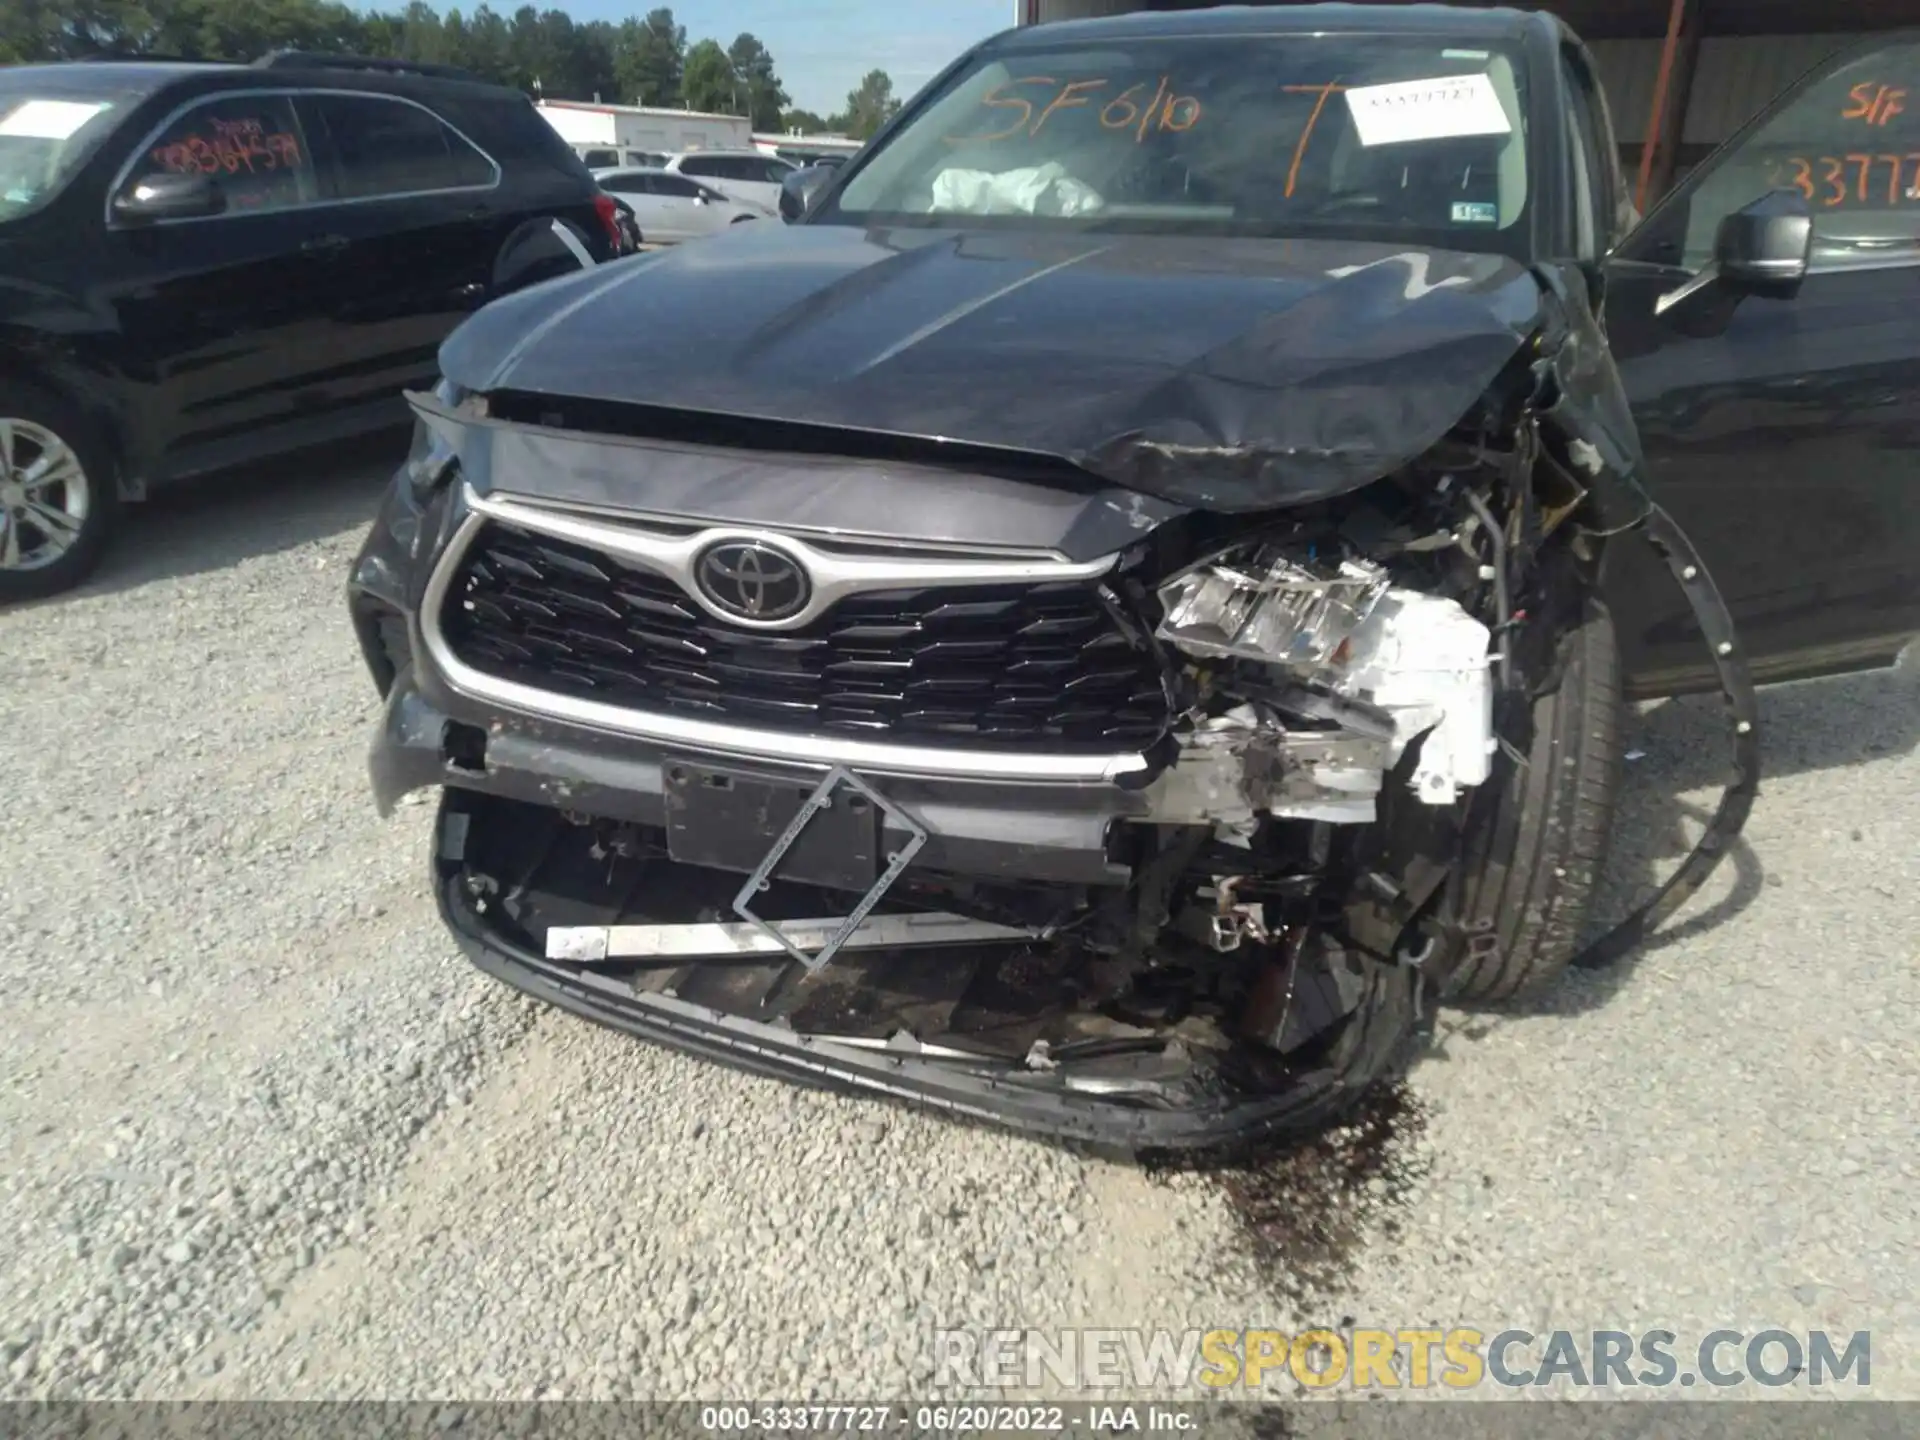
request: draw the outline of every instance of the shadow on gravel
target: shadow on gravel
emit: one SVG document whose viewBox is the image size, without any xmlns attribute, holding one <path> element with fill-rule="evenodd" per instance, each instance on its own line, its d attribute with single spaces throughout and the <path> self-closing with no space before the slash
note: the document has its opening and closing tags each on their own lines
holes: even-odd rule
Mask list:
<svg viewBox="0 0 1920 1440">
<path fill-rule="evenodd" d="M 1920 750 L 1920 657 L 1910 654 L 1903 666 L 1836 678 L 1765 687 L 1760 690 L 1763 786 L 1767 780 L 1822 771 Z M 1717 696 L 1694 696 L 1660 703 L 1640 715 L 1630 714 L 1625 729 L 1626 748 L 1645 757 L 1628 766 L 1629 791 L 1643 774 L 1672 795 L 1716 788 L 1725 783 L 1729 752 L 1721 704 Z"/>
<path fill-rule="evenodd" d="M 149 501 L 126 507 L 120 532 L 92 579 L 76 590 L 38 603 L 55 606 L 76 599 L 137 590 L 152 583 L 218 571 L 250 557 L 269 555 L 371 523 L 382 489 L 406 454 L 407 432 L 399 431 L 306 452 L 232 471 L 223 471 L 161 490 Z"/>
<path fill-rule="evenodd" d="M 1599 887 L 1588 938 L 1595 939 L 1669 876 L 1700 835 L 1731 770 L 1724 712 L 1718 696 L 1700 696 L 1668 701 L 1629 716 L 1623 731 L 1627 753 L 1607 866 Z M 1765 817 L 1770 783 L 1906 754 L 1920 747 L 1920 673 L 1911 654 L 1900 668 L 1761 689 L 1762 781 L 1754 816 Z M 1571 1015 L 1605 1006 L 1644 960 L 1712 931 L 1784 884 L 1744 836 L 1734 844 L 1708 887 L 1639 949 L 1609 968 L 1575 972 L 1544 994 L 1502 1006 L 1469 1007 L 1472 1014 Z"/>
</svg>

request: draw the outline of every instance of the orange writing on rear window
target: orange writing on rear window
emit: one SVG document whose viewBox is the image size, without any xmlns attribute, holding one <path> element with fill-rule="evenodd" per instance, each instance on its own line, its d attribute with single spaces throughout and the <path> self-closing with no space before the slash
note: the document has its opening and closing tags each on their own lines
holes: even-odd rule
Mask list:
<svg viewBox="0 0 1920 1440">
<path fill-rule="evenodd" d="M 1778 188 L 1797 189 L 1809 203 L 1824 209 L 1867 206 L 1897 206 L 1920 201 L 1920 152 L 1894 153 L 1851 152 L 1843 155 L 1789 156 L 1773 164 L 1770 183 Z"/>
<path fill-rule="evenodd" d="M 949 143 L 961 144 L 1037 138 L 1060 111 L 1097 108 L 1099 126 L 1110 132 L 1132 132 L 1139 144 L 1153 131 L 1181 133 L 1194 128 L 1205 112 L 1198 98 L 1176 93 L 1165 75 L 1155 84 L 1140 82 L 1113 93 L 1113 81 L 1100 78 L 1063 82 L 1052 76 L 1027 76 L 995 86 L 980 100 L 983 107 L 1005 112 L 997 129 L 946 137 Z"/>
<path fill-rule="evenodd" d="M 1896 116 L 1905 112 L 1908 92 L 1905 88 L 1869 81 L 1854 85 L 1849 91 L 1848 100 L 1841 112 L 1841 119 L 1861 121 L 1870 126 L 1884 127 Z"/>
<path fill-rule="evenodd" d="M 288 132 L 268 131 L 259 119 L 211 120 L 206 133 L 193 133 L 152 149 L 151 158 L 161 169 L 177 173 L 225 174 L 256 173 L 298 168 L 303 163 L 298 139 Z"/>
</svg>

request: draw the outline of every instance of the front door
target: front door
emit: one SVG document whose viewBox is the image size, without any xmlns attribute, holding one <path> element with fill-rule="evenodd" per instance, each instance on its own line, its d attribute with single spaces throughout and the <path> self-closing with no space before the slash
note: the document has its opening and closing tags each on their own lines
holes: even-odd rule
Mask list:
<svg viewBox="0 0 1920 1440">
<path fill-rule="evenodd" d="M 659 204 L 668 208 L 676 239 L 690 239 L 710 234 L 724 227 L 735 208 L 732 201 L 720 192 L 701 183 L 677 174 L 664 174 L 651 178 Z"/>
<path fill-rule="evenodd" d="M 1882 36 L 1827 62 L 1695 172 L 1621 244 L 1609 268 L 1607 326 L 1648 459 L 1651 490 L 1694 540 L 1731 607 L 1759 680 L 1797 678 L 1887 663 L 1920 627 L 1920 285 L 1920 36 Z M 1659 313 L 1657 303 L 1710 263 L 1717 226 L 1724 217 L 1775 188 L 1795 189 L 1814 209 L 1816 243 L 1810 274 L 1794 299 L 1740 298 L 1712 285 Z M 1610 579 L 1633 689 L 1663 694 L 1712 683 L 1699 640 L 1677 589 L 1641 545 L 1619 549 Z"/>
<path fill-rule="evenodd" d="M 160 475 L 194 466 L 195 458 L 244 449 L 254 436 L 297 418 L 305 391 L 336 362 L 340 345 L 325 277 L 331 261 L 319 244 L 326 213 L 309 141 L 285 92 L 220 93 L 186 107 L 144 140 L 111 190 L 118 195 L 152 174 L 183 171 L 211 175 L 224 191 L 226 213 L 202 219 L 133 224 L 109 220 L 97 293 L 118 321 L 125 364 L 149 413 L 132 429 L 152 438 L 152 453 L 128 458 L 135 473 Z"/>
</svg>

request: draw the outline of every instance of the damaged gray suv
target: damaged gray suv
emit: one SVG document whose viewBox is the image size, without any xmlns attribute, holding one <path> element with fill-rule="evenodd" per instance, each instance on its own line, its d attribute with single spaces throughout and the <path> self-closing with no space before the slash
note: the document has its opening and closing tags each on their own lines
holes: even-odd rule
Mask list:
<svg viewBox="0 0 1920 1440">
<path fill-rule="evenodd" d="M 1771 646 L 1750 654 L 1708 572 L 1753 535 L 1701 536 L 1672 405 L 1719 378 L 1696 346 L 1818 282 L 1815 225 L 1802 195 L 1704 168 L 1629 237 L 1608 115 L 1584 48 L 1554 19 L 1511 12 L 1323 6 L 1134 16 L 1011 32 L 964 55 L 847 167 L 796 178 L 797 221 L 607 265 L 495 302 L 460 328 L 351 581 L 352 616 L 385 703 L 371 764 L 380 805 L 441 785 L 431 879 L 447 923 L 480 966 L 539 997 L 640 1036 L 752 1069 L 1136 1153 L 1206 1152 L 1323 1125 L 1404 1059 L 1432 1000 L 1505 998 L 1552 980 L 1578 953 L 1611 822 L 1624 675 L 1645 692 L 1718 687 L 1730 698 L 1731 786 L 1699 852 L 1588 959 L 1619 952 L 1696 888 L 1743 819 L 1758 780 L 1750 669 L 1771 679 L 1888 660 L 1917 625 L 1913 586 L 1831 590 L 1817 621 L 1753 611 Z M 1629 356 L 1666 380 L 1623 384 Z M 1846 84 L 1845 56 L 1807 84 Z"/>
</svg>

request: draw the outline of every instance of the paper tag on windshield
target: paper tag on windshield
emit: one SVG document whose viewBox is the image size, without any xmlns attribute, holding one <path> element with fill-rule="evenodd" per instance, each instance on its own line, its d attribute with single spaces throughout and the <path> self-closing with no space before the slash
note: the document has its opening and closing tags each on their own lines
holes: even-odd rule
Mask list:
<svg viewBox="0 0 1920 1440">
<path fill-rule="evenodd" d="M 1344 93 L 1362 146 L 1369 146 L 1468 136 L 1511 134 L 1512 125 L 1488 74 L 1477 73 L 1433 79 L 1354 88 Z"/>
<path fill-rule="evenodd" d="M 55 140 L 67 140 L 88 121 L 107 107 L 104 103 L 62 101 L 56 100 L 30 100 L 20 105 L 0 120 L 0 136 Z"/>
</svg>

